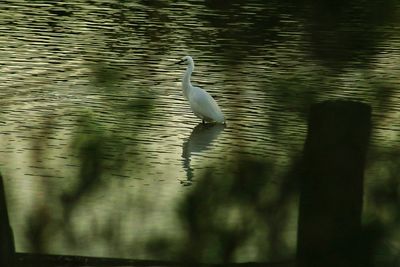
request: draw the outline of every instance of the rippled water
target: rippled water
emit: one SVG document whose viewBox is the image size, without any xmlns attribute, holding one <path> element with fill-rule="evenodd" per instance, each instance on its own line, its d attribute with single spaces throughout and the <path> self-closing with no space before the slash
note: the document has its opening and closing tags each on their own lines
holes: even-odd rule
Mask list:
<svg viewBox="0 0 400 267">
<path fill-rule="evenodd" d="M 2 6 L 0 46 L 0 126 L 0 166 L 4 177 L 18 251 L 31 251 L 25 228 L 32 222 L 31 213 L 36 210 L 44 217 L 61 220 L 58 208 L 62 195 L 74 189 L 81 164 L 77 149 L 84 136 L 100 136 L 104 141 L 105 176 L 99 188 L 84 197 L 71 220 L 71 229 L 55 230 L 50 245 L 45 250 L 49 253 L 142 258 L 149 258 L 143 247 L 153 234 L 176 237 L 181 235 L 178 220 L 175 216 L 176 203 L 183 199 L 207 169 L 222 173 L 240 154 L 253 159 L 272 162 L 283 173 L 293 157 L 301 152 L 306 130 L 306 115 L 310 104 L 329 99 L 344 98 L 365 101 L 373 106 L 373 123 L 372 152 L 399 147 L 400 113 L 400 40 L 398 18 L 374 27 L 373 45 L 365 44 L 354 54 L 345 41 L 361 41 L 347 39 L 346 34 L 358 36 L 363 20 L 338 23 L 343 43 L 329 36 L 329 28 L 314 29 L 314 24 L 294 11 L 296 6 L 282 7 L 279 3 L 261 4 L 256 1 L 244 5 L 200 3 L 196 1 L 180 4 L 157 1 L 148 5 L 141 2 L 126 3 L 103 1 L 57 3 L 53 4 L 43 1 L 8 1 Z M 227 126 L 203 126 L 192 113 L 181 92 L 180 80 L 185 69 L 172 63 L 188 54 L 194 58 L 196 66 L 192 82 L 206 89 L 216 98 L 228 121 Z M 296 214 L 288 231 L 288 256 L 293 254 Z M 111 239 L 105 235 L 107 220 L 118 226 Z M 371 168 L 367 170 L 367 180 L 374 179 L 377 164 L 371 159 Z M 72 242 L 61 233 L 73 231 L 79 242 Z M 258 260 L 257 256 L 249 253 L 238 260 Z M 304 14 L 312 13 L 311 7 L 304 7 Z"/>
</svg>

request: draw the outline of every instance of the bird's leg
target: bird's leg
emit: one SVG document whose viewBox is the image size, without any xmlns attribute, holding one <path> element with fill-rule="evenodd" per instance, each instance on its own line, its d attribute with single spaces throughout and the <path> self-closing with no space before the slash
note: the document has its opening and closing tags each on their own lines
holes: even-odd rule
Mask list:
<svg viewBox="0 0 400 267">
<path fill-rule="evenodd" d="M 202 124 L 205 124 L 205 122 L 203 118 L 202 120 Z"/>
</svg>

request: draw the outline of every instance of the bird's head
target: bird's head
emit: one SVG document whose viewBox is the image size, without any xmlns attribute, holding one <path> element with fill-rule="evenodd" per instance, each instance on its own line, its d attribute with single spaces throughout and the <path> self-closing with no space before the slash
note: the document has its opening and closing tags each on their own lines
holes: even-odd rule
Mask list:
<svg viewBox="0 0 400 267">
<path fill-rule="evenodd" d="M 193 60 L 191 56 L 185 56 L 179 61 L 175 63 L 177 64 L 181 64 L 190 65 L 188 64 L 194 65 L 194 64 Z"/>
</svg>

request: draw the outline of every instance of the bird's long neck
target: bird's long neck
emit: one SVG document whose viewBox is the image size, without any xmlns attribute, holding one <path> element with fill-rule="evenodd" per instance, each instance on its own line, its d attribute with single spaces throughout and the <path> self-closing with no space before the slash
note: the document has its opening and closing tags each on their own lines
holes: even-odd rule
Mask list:
<svg viewBox="0 0 400 267">
<path fill-rule="evenodd" d="M 182 83 L 183 93 L 185 98 L 188 99 L 188 96 L 190 91 L 192 87 L 190 79 L 191 77 L 191 75 L 194 69 L 194 64 L 192 63 L 190 64 L 189 64 L 185 73 L 183 77 Z"/>
</svg>

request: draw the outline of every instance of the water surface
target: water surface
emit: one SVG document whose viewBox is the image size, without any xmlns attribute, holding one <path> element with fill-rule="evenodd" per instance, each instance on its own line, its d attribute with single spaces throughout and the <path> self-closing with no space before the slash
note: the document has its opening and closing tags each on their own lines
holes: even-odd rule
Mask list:
<svg viewBox="0 0 400 267">
<path fill-rule="evenodd" d="M 362 101 L 373 107 L 373 132 L 368 167 L 366 171 L 366 193 L 371 185 L 394 178 L 386 162 L 399 146 L 400 114 L 400 31 L 397 11 L 360 6 L 350 7 L 348 13 L 333 9 L 332 25 L 325 21 L 326 10 L 307 5 L 301 6 L 251 1 L 245 5 L 190 1 L 184 4 L 157 1 L 151 4 L 135 1 L 131 3 L 95 1 L 78 1 L 65 3 L 6 1 L 1 15 L 0 58 L 1 73 L 0 78 L 0 165 L 5 181 L 17 251 L 24 252 L 39 250 L 45 253 L 138 258 L 173 258 L 179 248 L 154 256 L 148 246 L 155 238 L 181 240 L 185 238 L 185 229 L 176 214 L 180 204 L 207 172 L 221 179 L 240 168 L 244 158 L 256 161 L 270 167 L 266 193 L 281 187 L 281 177 L 301 152 L 306 132 L 306 118 L 310 104 L 329 99 L 348 99 Z M 192 113 L 181 92 L 180 81 L 185 68 L 172 64 L 185 55 L 192 55 L 196 65 L 192 83 L 202 87 L 214 96 L 227 118 L 227 126 L 213 125 L 204 126 Z M 297 215 L 294 198 L 289 201 L 290 211 L 282 227 L 284 250 L 277 255 L 250 238 L 235 254 L 235 261 L 273 260 L 293 257 L 295 247 Z M 36 248 L 31 241 L 34 232 L 38 231 L 42 246 Z M 387 19 L 370 22 L 370 17 L 381 13 L 387 15 Z M 375 215 L 374 202 L 366 200 L 366 206 Z M 84 179 L 99 170 L 93 181 Z M 358 17 L 351 16 L 358 9 Z M 390 246 L 400 245 L 393 241 Z"/>
</svg>

